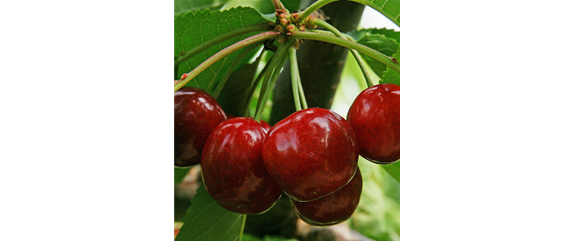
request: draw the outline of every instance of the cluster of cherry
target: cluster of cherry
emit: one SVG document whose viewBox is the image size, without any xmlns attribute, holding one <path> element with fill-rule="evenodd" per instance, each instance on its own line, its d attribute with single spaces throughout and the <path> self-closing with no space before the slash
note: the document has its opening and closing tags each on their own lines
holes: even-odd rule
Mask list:
<svg viewBox="0 0 574 241">
<path fill-rule="evenodd" d="M 270 209 L 284 192 L 290 197 L 297 215 L 307 223 L 320 226 L 331 225 L 347 220 L 357 208 L 362 190 L 362 177 L 357 164 L 359 155 L 375 163 L 388 164 L 397 161 L 400 157 L 400 87 L 393 84 L 379 84 L 366 89 L 357 96 L 350 109 L 346 120 L 335 112 L 320 108 L 310 108 L 297 111 L 271 127 L 263 121 L 259 122 L 245 117 L 228 118 L 215 99 L 200 89 L 185 87 L 175 93 L 175 165 L 184 167 L 201 163 L 203 181 L 208 192 L 219 205 L 228 210 L 244 214 L 260 214 Z"/>
</svg>

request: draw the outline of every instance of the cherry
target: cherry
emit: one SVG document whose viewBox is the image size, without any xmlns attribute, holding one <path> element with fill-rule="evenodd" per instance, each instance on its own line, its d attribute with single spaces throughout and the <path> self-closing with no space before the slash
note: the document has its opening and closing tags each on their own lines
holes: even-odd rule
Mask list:
<svg viewBox="0 0 574 241">
<path fill-rule="evenodd" d="M 291 200 L 298 216 L 304 221 L 309 224 L 319 226 L 333 225 L 349 219 L 358 206 L 362 190 L 362 177 L 359 169 L 357 169 L 356 173 L 351 181 L 341 189 L 329 195 L 314 201 L 306 202 L 299 202 Z"/>
<path fill-rule="evenodd" d="M 261 152 L 266 132 L 261 124 L 252 119 L 243 117 L 238 117 L 222 122 L 210 135 L 203 150 L 201 161 L 202 175 L 205 187 L 208 192 L 219 205 L 228 210 L 244 214 L 258 214 L 269 210 L 280 198 L 282 191 L 276 181 L 270 176 L 265 167 Z"/>
<path fill-rule="evenodd" d="M 321 198 L 341 188 L 351 180 L 357 168 L 358 156 L 358 149 L 356 142 L 355 135 L 350 126 L 341 116 L 327 109 L 315 108 L 309 108 L 294 113 L 274 125 L 269 132 L 263 146 L 263 156 L 265 164 L 271 176 L 275 178 L 284 191 L 293 199 L 297 201 L 309 201 Z"/>
<path fill-rule="evenodd" d="M 393 84 L 379 84 L 366 89 L 357 96 L 350 108 L 348 114 L 347 119 L 356 134 L 359 148 L 359 154 L 365 158 L 375 163 L 384 164 L 388 164 L 397 161 L 400 157 L 400 86 Z"/>
<path fill-rule="evenodd" d="M 263 120 L 260 120 L 261 125 L 262 125 L 267 132 L 269 132 L 269 131 L 271 128 L 270 124 L 269 124 Z"/>
<path fill-rule="evenodd" d="M 267 132 L 271 129 L 270 123 L 269 125 L 266 121 L 263 120 L 260 120 L 260 123 L 264 128 Z M 226 114 L 227 119 L 237 118 L 235 116 L 228 114 Z"/>
<path fill-rule="evenodd" d="M 184 87 L 174 93 L 174 119 L 175 139 L 174 144 L 175 148 L 174 153 L 174 162 L 176 166 L 191 166 L 199 163 L 201 158 L 201 152 L 204 146 L 205 142 L 209 135 L 215 127 L 226 119 L 225 114 L 215 99 L 201 89 L 190 87 Z"/>
</svg>

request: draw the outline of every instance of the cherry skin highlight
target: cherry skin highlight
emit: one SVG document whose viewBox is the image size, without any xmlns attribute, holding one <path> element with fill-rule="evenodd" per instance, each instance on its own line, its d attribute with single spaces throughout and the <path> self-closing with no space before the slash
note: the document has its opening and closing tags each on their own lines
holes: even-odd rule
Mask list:
<svg viewBox="0 0 574 241">
<path fill-rule="evenodd" d="M 199 164 L 201 157 L 201 152 L 208 137 L 214 128 L 226 119 L 224 112 L 215 99 L 201 89 L 190 87 L 184 87 L 174 93 L 174 127 L 175 131 L 174 136 L 174 164 L 181 167 Z"/>
<path fill-rule="evenodd" d="M 359 154 L 368 160 L 380 164 L 387 164 L 392 163 L 400 159 L 400 86 L 393 84 L 379 84 L 366 89 L 357 96 L 349 110 L 347 119 L 356 134 L 359 148 Z"/>
<path fill-rule="evenodd" d="M 297 201 L 309 201 L 318 199 L 336 191 L 341 188 L 351 180 L 357 168 L 358 152 L 355 135 L 350 126 L 341 116 L 329 110 L 320 108 L 309 108 L 294 113 L 274 125 L 269 132 L 263 147 L 263 156 L 266 167 L 270 174 L 290 197 Z"/>
<path fill-rule="evenodd" d="M 271 129 L 270 123 L 269 125 L 266 121 L 265 121 L 261 119 L 260 122 L 260 123 L 264 128 L 267 132 Z M 226 114 L 227 119 L 237 118 L 235 116 L 228 114 Z"/>
<path fill-rule="evenodd" d="M 309 224 L 317 226 L 324 226 L 337 224 L 349 219 L 356 209 L 359 202 L 362 190 L 362 177 L 359 169 L 357 169 L 356 173 L 352 180 L 341 189 L 329 195 L 314 201 L 306 202 L 299 202 L 292 200 L 296 213 L 302 220 Z"/>
<path fill-rule="evenodd" d="M 238 117 L 222 122 L 210 135 L 203 150 L 201 164 L 203 181 L 208 192 L 219 205 L 228 210 L 243 214 L 260 214 L 270 209 L 278 200 L 282 194 L 282 190 L 274 179 L 270 176 L 265 167 L 261 152 L 266 132 L 261 124 L 249 118 Z"/>
</svg>

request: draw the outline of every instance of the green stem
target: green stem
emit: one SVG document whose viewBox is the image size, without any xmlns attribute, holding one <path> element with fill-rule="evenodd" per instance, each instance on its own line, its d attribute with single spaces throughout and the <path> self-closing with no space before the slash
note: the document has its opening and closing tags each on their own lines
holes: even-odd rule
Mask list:
<svg viewBox="0 0 574 241">
<path fill-rule="evenodd" d="M 242 214 L 242 223 L 240 231 L 240 233 L 238 241 L 242 241 L 243 233 L 244 233 L 244 229 L 246 221 L 246 214 Z"/>
<path fill-rule="evenodd" d="M 234 69 L 245 56 L 254 49 L 258 45 L 251 45 L 243 50 L 235 59 L 233 63 L 229 68 L 223 78 L 217 85 L 215 88 L 215 90 L 211 92 L 213 98 L 217 99 L 222 90 L 224 86 L 228 80 Z"/>
<path fill-rule="evenodd" d="M 296 52 L 295 48 L 291 47 L 290 49 L 289 47 L 289 56 L 291 68 L 291 78 L 293 97 L 296 110 L 297 111 L 301 110 L 301 100 L 299 96 L 299 92 L 298 83 L 298 79 L 300 79 L 298 67 L 297 62 Z"/>
<path fill-rule="evenodd" d="M 322 20 L 317 18 L 314 18 L 311 20 L 314 25 L 324 28 L 330 31 L 340 38 L 346 38 L 346 39 L 351 41 L 356 42 L 354 39 L 349 36 L 345 35 L 338 30 L 338 29 L 326 22 Z M 365 63 L 364 63 L 359 54 L 356 50 L 352 49 L 351 48 L 351 52 L 359 66 L 362 72 L 368 87 L 369 87 L 373 86 L 373 82 L 368 73 L 368 70 Z"/>
<path fill-rule="evenodd" d="M 286 52 L 288 48 L 292 45 L 293 41 L 287 42 L 289 43 L 281 44 L 278 49 L 270 63 L 269 70 L 264 77 L 263 81 L 264 81 L 261 89 L 261 93 L 259 97 L 258 104 L 254 118 L 257 121 L 259 121 L 264 110 L 266 103 L 278 77 L 282 67 L 288 56 Z"/>
<path fill-rule="evenodd" d="M 280 33 L 275 31 L 270 31 L 262 33 L 250 37 L 240 41 L 220 51 L 209 58 L 192 70 L 185 79 L 178 82 L 174 87 L 174 92 L 178 90 L 206 69 L 219 60 L 224 57 L 242 48 L 250 45 L 264 40 L 273 38 L 277 38 Z"/>
<path fill-rule="evenodd" d="M 264 24 L 259 24 L 246 26 L 226 33 L 222 35 L 218 36 L 203 43 L 186 52 L 183 56 L 177 57 L 174 62 L 175 66 L 177 66 L 197 54 L 216 44 L 220 43 L 224 41 L 240 35 L 252 32 L 264 31 L 270 29 L 270 26 L 266 23 Z"/>
<path fill-rule="evenodd" d="M 316 33 L 312 32 L 301 32 L 293 32 L 290 36 L 294 39 L 304 39 L 321 41 L 339 45 L 350 49 L 354 49 L 366 55 L 371 57 L 380 62 L 386 65 L 400 73 L 400 65 L 396 63 L 389 57 L 379 52 L 361 44 L 351 41 L 337 37 L 329 35 Z"/>
<path fill-rule="evenodd" d="M 255 120 L 258 121 L 260 120 L 262 112 L 261 110 L 263 105 L 265 104 L 263 100 L 263 96 L 264 96 L 267 90 L 267 86 L 269 85 L 269 80 L 275 69 L 275 64 L 278 60 L 277 59 L 277 55 L 279 51 L 277 51 L 267 63 L 266 65 L 260 74 L 261 79 L 260 80 L 258 76 L 258 81 L 262 81 L 255 112 L 254 117 Z"/>
<path fill-rule="evenodd" d="M 394 17 L 390 15 L 386 12 L 381 9 L 383 8 L 374 4 L 374 1 L 364 0 L 319 0 L 317 1 L 311 5 L 300 14 L 300 19 L 305 19 L 311 15 L 314 12 L 324 6 L 330 3 L 337 1 L 351 1 L 359 3 L 370 7 L 376 10 L 380 13 L 382 14 L 398 26 L 400 27 L 400 25 L 396 17 Z"/>
<path fill-rule="evenodd" d="M 298 82 L 298 86 L 303 109 L 307 109 L 308 107 L 308 103 L 307 105 L 306 98 L 304 92 L 303 87 L 300 76 L 299 77 L 297 80 Z"/>
<path fill-rule="evenodd" d="M 283 10 L 287 15 L 289 12 L 284 6 L 280 0 L 271 0 L 271 1 L 274 6 L 276 11 L 279 10 Z"/>
<path fill-rule="evenodd" d="M 249 103 L 250 103 L 254 96 L 254 94 L 256 87 L 259 83 L 267 71 L 269 64 L 266 64 L 262 70 L 254 80 L 254 81 L 251 82 L 249 90 L 250 90 L 249 94 L 250 98 L 248 102 Z M 263 51 L 265 51 L 265 49 L 263 49 L 261 54 L 260 54 L 258 58 L 257 63 L 260 63 L 260 59 L 261 59 L 263 55 Z M 249 108 L 246 108 L 245 112 L 243 116 L 249 116 Z"/>
</svg>

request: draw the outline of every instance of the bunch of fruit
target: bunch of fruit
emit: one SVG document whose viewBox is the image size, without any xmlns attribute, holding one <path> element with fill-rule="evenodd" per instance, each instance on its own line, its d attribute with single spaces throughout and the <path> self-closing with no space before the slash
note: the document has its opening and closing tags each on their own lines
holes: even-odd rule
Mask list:
<svg viewBox="0 0 574 241">
<path fill-rule="evenodd" d="M 244 117 L 228 118 L 214 98 L 198 88 L 185 87 L 175 93 L 175 166 L 188 166 L 201 163 L 203 181 L 208 192 L 219 205 L 228 210 L 243 214 L 260 214 L 270 209 L 284 192 L 290 197 L 297 215 L 307 223 L 318 226 L 331 225 L 347 220 L 352 214 L 358 205 L 362 189 L 362 177 L 357 164 L 359 155 L 374 163 L 387 164 L 397 161 L 400 157 L 400 87 L 393 84 L 379 84 L 366 89 L 357 96 L 348 113 L 346 120 L 335 112 L 320 108 L 309 108 L 298 111 L 277 123 L 269 129 L 268 124 Z"/>
</svg>

